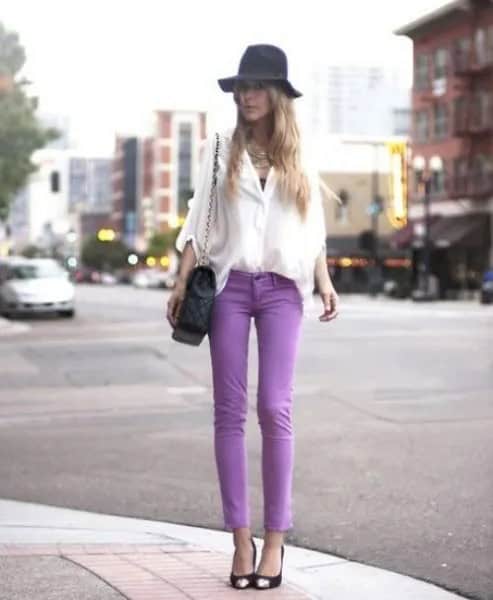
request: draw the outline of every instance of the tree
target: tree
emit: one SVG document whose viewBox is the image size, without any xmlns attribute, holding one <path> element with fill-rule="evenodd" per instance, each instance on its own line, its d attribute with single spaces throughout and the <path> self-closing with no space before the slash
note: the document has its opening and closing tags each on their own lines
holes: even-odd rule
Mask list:
<svg viewBox="0 0 493 600">
<path fill-rule="evenodd" d="M 37 246 L 33 244 L 29 244 L 22 249 L 21 254 L 23 256 L 28 258 L 32 258 L 43 257 L 44 254 L 42 249 Z"/>
<path fill-rule="evenodd" d="M 7 31 L 0 22 L 0 221 L 6 221 L 8 216 L 11 202 L 14 196 L 25 184 L 30 174 L 38 168 L 31 162 L 31 157 L 34 151 L 42 147 L 51 140 L 58 137 L 58 132 L 51 128 L 45 129 L 38 123 L 35 113 L 38 99 L 29 97 L 23 89 L 29 82 L 24 79 L 16 80 L 25 62 L 25 53 L 16 33 Z"/>
<path fill-rule="evenodd" d="M 129 248 L 120 240 L 106 241 L 100 241 L 96 234 L 85 239 L 82 247 L 81 256 L 82 263 L 87 266 L 99 270 L 113 270 L 127 266 L 127 260 L 129 252 Z"/>
<path fill-rule="evenodd" d="M 149 242 L 149 245 L 147 250 L 147 254 L 153 256 L 162 256 L 168 254 L 169 251 L 174 248 L 174 245 L 179 232 L 179 227 L 174 229 L 171 229 L 165 232 L 158 232 L 154 233 Z"/>
</svg>

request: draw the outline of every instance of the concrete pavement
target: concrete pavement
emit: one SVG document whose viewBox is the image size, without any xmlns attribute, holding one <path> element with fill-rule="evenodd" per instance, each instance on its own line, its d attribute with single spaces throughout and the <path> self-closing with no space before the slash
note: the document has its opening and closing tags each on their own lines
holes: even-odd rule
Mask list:
<svg viewBox="0 0 493 600">
<path fill-rule="evenodd" d="M 237 592 L 228 586 L 228 576 L 231 563 L 232 542 L 230 533 L 149 520 L 113 516 L 10 500 L 0 500 L 0 599 L 5 600 L 71 600 L 87 600 L 95 598 L 99 600 L 142 600 L 236 598 Z M 283 587 L 269 592 L 270 599 L 385 600 L 451 600 L 459 597 L 434 585 L 392 572 L 343 559 L 339 557 L 287 545 L 286 550 Z M 252 589 L 242 592 L 251 598 L 257 597 L 261 592 Z"/>
<path fill-rule="evenodd" d="M 15 335 L 20 333 L 24 333 L 30 330 L 30 328 L 28 324 L 13 321 L 0 317 L 0 337 L 5 336 L 11 335 Z"/>
</svg>

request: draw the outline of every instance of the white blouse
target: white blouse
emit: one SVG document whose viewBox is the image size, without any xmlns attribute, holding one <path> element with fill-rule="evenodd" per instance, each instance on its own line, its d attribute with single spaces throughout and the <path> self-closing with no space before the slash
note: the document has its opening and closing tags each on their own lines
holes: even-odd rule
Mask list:
<svg viewBox="0 0 493 600">
<path fill-rule="evenodd" d="M 274 168 L 270 169 L 263 190 L 258 175 L 245 149 L 238 184 L 238 195 L 233 201 L 226 197 L 224 186 L 232 134 L 232 130 L 220 135 L 219 167 L 217 185 L 217 203 L 214 197 L 209 238 L 209 262 L 216 275 L 217 294 L 221 292 L 226 283 L 230 269 L 234 269 L 252 272 L 271 271 L 293 280 L 299 290 L 305 313 L 313 304 L 314 270 L 316 257 L 326 248 L 326 232 L 324 215 L 317 171 L 302 157 L 302 163 L 310 182 L 311 196 L 306 221 L 302 222 L 294 202 L 288 203 L 281 202 L 281 193 Z M 185 221 L 176 241 L 177 251 L 182 252 L 187 242 L 191 240 L 195 255 L 199 257 L 203 246 L 213 169 L 216 139 L 214 135 L 207 140 L 203 152 L 197 183 Z"/>
</svg>

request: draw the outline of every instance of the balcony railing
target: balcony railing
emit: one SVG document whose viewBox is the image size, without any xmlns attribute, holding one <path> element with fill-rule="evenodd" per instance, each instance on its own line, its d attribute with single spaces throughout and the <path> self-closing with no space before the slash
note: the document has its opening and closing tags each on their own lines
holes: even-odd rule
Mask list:
<svg viewBox="0 0 493 600">
<path fill-rule="evenodd" d="M 465 98 L 463 103 L 460 107 L 456 107 L 453 124 L 454 128 L 454 135 L 459 136 L 493 133 L 493 96 L 487 96 L 480 100 L 469 97 Z"/>
<path fill-rule="evenodd" d="M 481 198 L 493 196 L 493 172 L 478 172 L 478 173 L 463 175 L 458 175 L 451 178 L 449 182 L 449 195 L 454 198 L 463 197 Z"/>
<path fill-rule="evenodd" d="M 473 74 L 493 67 L 493 51 L 486 51 L 483 57 L 475 56 L 472 52 L 458 51 L 453 54 L 452 68 L 454 75 L 459 76 Z"/>
</svg>

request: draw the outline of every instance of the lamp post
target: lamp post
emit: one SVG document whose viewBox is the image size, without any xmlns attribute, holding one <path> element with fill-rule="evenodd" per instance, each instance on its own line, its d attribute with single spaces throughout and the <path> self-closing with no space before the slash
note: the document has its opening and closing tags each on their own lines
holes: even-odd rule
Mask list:
<svg viewBox="0 0 493 600">
<path fill-rule="evenodd" d="M 423 198 L 423 207 L 424 211 L 423 218 L 424 227 L 423 242 L 423 252 L 422 273 L 423 277 L 419 281 L 418 286 L 425 299 L 429 299 L 430 288 L 429 284 L 430 274 L 430 257 L 431 253 L 430 232 L 430 202 L 432 178 L 437 176 L 443 169 L 443 161 L 438 155 L 432 156 L 428 161 L 422 156 L 418 155 L 413 158 L 413 167 L 418 183 L 418 192 Z"/>
</svg>

